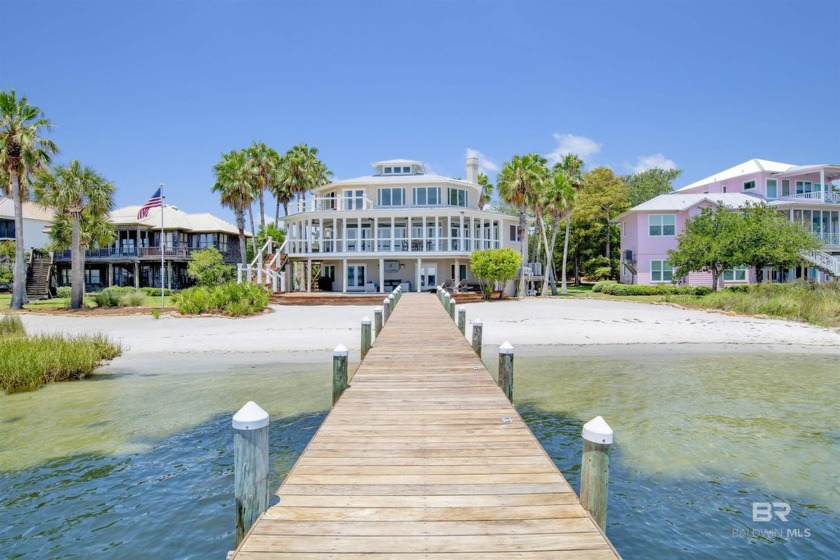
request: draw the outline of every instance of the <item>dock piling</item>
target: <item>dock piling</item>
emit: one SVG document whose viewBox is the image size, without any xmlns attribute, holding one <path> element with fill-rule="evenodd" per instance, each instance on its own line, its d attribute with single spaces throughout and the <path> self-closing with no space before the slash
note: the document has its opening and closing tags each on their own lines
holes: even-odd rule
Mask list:
<svg viewBox="0 0 840 560">
<path fill-rule="evenodd" d="M 339 344 L 334 350 L 333 355 L 333 373 L 332 396 L 332 404 L 335 405 L 346 388 L 348 383 L 348 350 L 343 344 Z"/>
<path fill-rule="evenodd" d="M 268 440 L 269 414 L 253 401 L 249 401 L 232 417 L 232 426 L 234 430 L 234 475 L 235 497 L 235 541 L 237 548 L 255 521 L 268 508 L 269 498 L 268 480 L 269 462 Z"/>
<path fill-rule="evenodd" d="M 498 384 L 507 397 L 510 402 L 513 403 L 513 379 L 514 371 L 513 367 L 514 357 L 514 347 L 506 340 L 499 348 L 499 359 Z"/>
<path fill-rule="evenodd" d="M 386 297 L 383 301 L 383 324 L 387 322 L 389 318 L 391 309 L 391 304 L 389 299 L 387 298 Z"/>
<path fill-rule="evenodd" d="M 482 350 L 482 345 L 483 323 L 480 319 L 475 319 L 472 323 L 472 346 L 479 358 L 481 358 Z"/>
<path fill-rule="evenodd" d="M 458 311 L 458 327 L 463 336 L 465 335 L 466 323 L 466 309 L 462 306 Z"/>
<path fill-rule="evenodd" d="M 609 468 L 609 448 L 613 441 L 613 431 L 602 417 L 598 416 L 584 425 L 582 430 L 583 442 L 583 453 L 580 480 L 580 501 L 583 508 L 589 512 L 602 530 L 606 530 L 606 517 L 608 490 Z"/>
<path fill-rule="evenodd" d="M 456 302 L 454 296 L 452 296 L 449 300 L 449 312 L 450 316 L 453 321 L 456 321 Z"/>
<path fill-rule="evenodd" d="M 371 347 L 371 321 L 369 317 L 365 316 L 362 320 L 361 325 L 361 359 L 364 359 Z"/>
<path fill-rule="evenodd" d="M 374 310 L 374 336 L 378 339 L 382 328 L 383 320 L 383 310 L 382 306 L 377 306 Z"/>
</svg>

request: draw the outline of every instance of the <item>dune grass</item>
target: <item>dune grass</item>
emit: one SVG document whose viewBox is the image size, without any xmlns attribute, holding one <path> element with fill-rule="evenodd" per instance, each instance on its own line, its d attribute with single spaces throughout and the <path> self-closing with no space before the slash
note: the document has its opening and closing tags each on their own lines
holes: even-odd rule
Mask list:
<svg viewBox="0 0 840 560">
<path fill-rule="evenodd" d="M 103 361 L 111 359 L 121 354 L 121 346 L 102 334 L 73 336 L 52 334 L 46 335 L 27 336 L 21 321 L 18 316 L 4 315 L 0 318 L 0 386 L 8 393 L 12 393 L 37 389 L 47 383 L 89 377 Z"/>
</svg>

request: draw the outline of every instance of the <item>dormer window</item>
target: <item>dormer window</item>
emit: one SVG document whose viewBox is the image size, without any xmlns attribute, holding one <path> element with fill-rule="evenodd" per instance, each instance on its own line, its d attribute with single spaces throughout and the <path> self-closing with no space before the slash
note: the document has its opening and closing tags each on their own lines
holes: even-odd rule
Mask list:
<svg viewBox="0 0 840 560">
<path fill-rule="evenodd" d="M 404 175 L 411 174 L 411 166 L 387 166 L 383 168 L 383 174 L 390 175 Z"/>
</svg>

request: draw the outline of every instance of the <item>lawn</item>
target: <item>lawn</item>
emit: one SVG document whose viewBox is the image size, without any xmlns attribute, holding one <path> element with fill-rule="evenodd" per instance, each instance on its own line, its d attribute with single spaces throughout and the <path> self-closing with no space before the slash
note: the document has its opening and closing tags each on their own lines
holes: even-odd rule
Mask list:
<svg viewBox="0 0 840 560">
<path fill-rule="evenodd" d="M 38 310 L 59 309 L 63 309 L 69 306 L 69 298 L 51 298 L 53 299 L 32 301 L 24 306 L 24 309 L 36 311 Z M 142 307 L 159 308 L 161 300 L 160 296 L 148 296 L 143 299 Z M 11 299 L 11 294 L 0 294 L 0 310 L 8 309 Z M 93 299 L 89 296 L 85 298 L 85 306 L 89 308 L 96 308 L 97 306 Z M 165 296 L 165 307 L 174 307 L 174 300 L 173 296 Z"/>
</svg>

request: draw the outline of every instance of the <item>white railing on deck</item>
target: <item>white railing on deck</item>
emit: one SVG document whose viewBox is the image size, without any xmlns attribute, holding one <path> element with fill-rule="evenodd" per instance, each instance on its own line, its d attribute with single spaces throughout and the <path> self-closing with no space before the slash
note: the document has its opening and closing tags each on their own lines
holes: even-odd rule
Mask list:
<svg viewBox="0 0 840 560">
<path fill-rule="evenodd" d="M 393 252 L 406 253 L 426 253 L 467 252 L 483 249 L 499 248 L 503 245 L 500 239 L 492 240 L 488 239 L 482 240 L 478 238 L 438 237 L 440 238 L 414 239 L 400 238 L 379 240 L 351 238 L 321 239 L 298 239 L 290 238 L 286 240 L 289 254 L 323 253 L 389 253 Z"/>
</svg>

